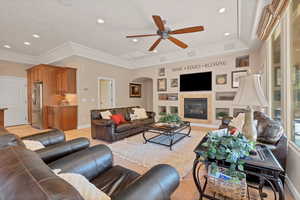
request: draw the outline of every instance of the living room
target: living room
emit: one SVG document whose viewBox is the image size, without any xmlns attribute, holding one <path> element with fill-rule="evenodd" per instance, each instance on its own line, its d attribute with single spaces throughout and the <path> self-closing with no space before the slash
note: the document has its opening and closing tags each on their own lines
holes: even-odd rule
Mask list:
<svg viewBox="0 0 300 200">
<path fill-rule="evenodd" d="M 49 2 L 31 0 L 25 2 L 3 1 L 0 10 L 0 24 L 3 29 L 0 39 L 0 140 L 1 162 L 5 163 L 0 172 L 0 199 L 143 199 L 147 200 L 170 199 L 192 200 L 205 198 L 212 199 L 300 199 L 300 178 L 296 168 L 300 163 L 300 142 L 298 113 L 299 101 L 298 76 L 300 0 L 249 1 L 243 0 L 201 2 L 194 0 L 189 2 L 157 1 L 152 2 L 135 0 L 130 2 L 102 1 L 57 0 Z M 22 176 L 11 171 L 21 171 Z"/>
</svg>

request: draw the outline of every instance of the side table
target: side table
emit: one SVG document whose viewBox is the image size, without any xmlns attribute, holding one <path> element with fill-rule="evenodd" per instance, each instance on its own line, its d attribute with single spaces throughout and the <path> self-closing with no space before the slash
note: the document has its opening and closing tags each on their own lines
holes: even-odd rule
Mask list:
<svg viewBox="0 0 300 200">
<path fill-rule="evenodd" d="M 267 194 L 263 193 L 263 189 L 266 183 L 268 183 L 275 195 L 275 199 L 284 200 L 285 198 L 283 185 L 280 176 L 284 171 L 283 169 L 272 153 L 271 150 L 264 145 L 256 145 L 256 155 L 252 155 L 244 159 L 245 163 L 244 168 L 245 168 L 244 172 L 249 176 L 255 177 L 259 180 L 258 187 L 249 184 L 247 186 L 258 190 L 260 197 L 262 200 L 267 197 Z M 202 144 L 206 141 L 207 137 L 204 137 L 201 141 L 197 146 L 194 151 L 196 155 L 193 166 L 193 175 L 194 181 L 198 190 L 200 194 L 200 200 L 204 198 L 215 200 L 218 200 L 213 196 L 211 196 L 206 193 L 207 177 L 204 177 L 204 183 L 201 183 L 200 178 L 200 168 L 202 163 L 203 162 L 199 161 L 200 153 L 203 149 Z M 225 163 L 219 165 L 223 167 L 227 167 Z"/>
</svg>

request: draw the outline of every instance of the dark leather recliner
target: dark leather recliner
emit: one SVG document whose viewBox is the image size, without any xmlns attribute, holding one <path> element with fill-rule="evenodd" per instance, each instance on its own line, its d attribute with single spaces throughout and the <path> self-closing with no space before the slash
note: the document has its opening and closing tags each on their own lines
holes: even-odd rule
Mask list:
<svg viewBox="0 0 300 200">
<path fill-rule="evenodd" d="M 98 139 L 103 140 L 108 142 L 112 142 L 143 132 L 145 129 L 145 125 L 148 125 L 154 123 L 155 119 L 155 113 L 153 112 L 147 112 L 148 118 L 146 119 L 135 120 L 131 121 L 129 115 L 129 114 L 133 112 L 132 108 L 137 108 L 135 107 L 124 107 L 122 108 L 118 108 L 98 110 L 91 110 L 91 134 L 93 139 Z M 122 114 L 127 121 L 126 123 L 123 123 L 119 125 L 115 125 L 112 120 L 102 119 L 100 113 L 105 111 L 109 111 L 113 114 Z"/>
<path fill-rule="evenodd" d="M 2 144 L 3 146 L 7 146 L 7 144 L 12 144 L 25 146 L 22 140 L 32 140 L 39 141 L 46 147 L 36 151 L 44 162 L 47 163 L 51 162 L 62 157 L 81 150 L 85 149 L 89 147 L 90 143 L 88 139 L 83 137 L 74 139 L 66 142 L 64 132 L 55 129 L 49 131 L 30 136 L 28 136 L 21 138 L 4 130 L 0 134 L 0 149 Z"/>
</svg>

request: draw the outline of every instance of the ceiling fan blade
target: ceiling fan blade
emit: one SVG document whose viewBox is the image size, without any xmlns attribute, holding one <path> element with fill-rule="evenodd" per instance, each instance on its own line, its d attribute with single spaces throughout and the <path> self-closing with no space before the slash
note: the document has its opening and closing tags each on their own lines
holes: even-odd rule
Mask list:
<svg viewBox="0 0 300 200">
<path fill-rule="evenodd" d="M 163 22 L 160 16 L 154 15 L 152 16 L 154 21 L 156 25 L 160 31 L 165 31 L 164 23 Z"/>
<path fill-rule="evenodd" d="M 144 35 L 136 35 L 126 36 L 126 38 L 130 38 L 143 37 L 156 36 L 158 35 L 156 34 L 146 34 Z"/>
<path fill-rule="evenodd" d="M 159 39 L 155 41 L 153 45 L 149 48 L 149 51 L 153 51 L 158 45 L 161 41 L 162 39 L 163 38 L 159 38 Z"/>
<path fill-rule="evenodd" d="M 168 39 L 178 46 L 185 49 L 186 48 L 189 46 L 187 45 L 181 41 L 173 37 L 169 36 L 169 38 Z"/>
<path fill-rule="evenodd" d="M 180 29 L 169 32 L 169 34 L 181 34 L 188 33 L 199 32 L 204 30 L 204 27 L 202 26 L 195 26 L 197 27 L 192 27 Z"/>
</svg>

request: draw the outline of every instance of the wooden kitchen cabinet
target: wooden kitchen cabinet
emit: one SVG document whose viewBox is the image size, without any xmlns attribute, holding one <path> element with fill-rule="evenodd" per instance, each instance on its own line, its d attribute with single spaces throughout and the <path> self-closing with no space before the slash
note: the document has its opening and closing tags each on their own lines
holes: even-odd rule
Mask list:
<svg viewBox="0 0 300 200">
<path fill-rule="evenodd" d="M 48 122 L 49 128 L 55 128 L 60 130 L 65 131 L 76 129 L 77 129 L 77 116 L 78 108 L 76 105 L 72 106 L 73 105 L 62 106 L 59 105 L 55 106 L 49 106 L 48 109 Z"/>
<path fill-rule="evenodd" d="M 68 93 L 71 94 L 76 94 L 77 90 L 76 76 L 76 72 L 77 70 L 73 68 L 62 68 L 57 75 L 57 85 L 59 94 L 63 95 Z"/>
</svg>

